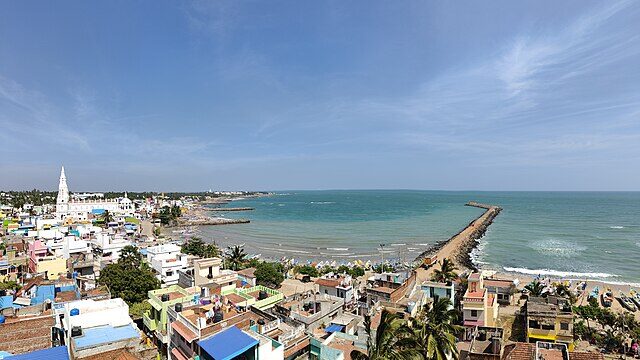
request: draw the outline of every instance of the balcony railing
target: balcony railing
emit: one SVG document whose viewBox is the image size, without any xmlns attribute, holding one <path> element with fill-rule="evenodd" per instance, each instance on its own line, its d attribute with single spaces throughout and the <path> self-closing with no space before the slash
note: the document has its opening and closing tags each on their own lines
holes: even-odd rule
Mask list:
<svg viewBox="0 0 640 360">
<path fill-rule="evenodd" d="M 153 319 L 150 318 L 150 314 L 149 312 L 145 312 L 143 315 L 143 323 L 145 327 L 151 331 L 155 331 L 157 328 L 157 322 Z"/>
</svg>

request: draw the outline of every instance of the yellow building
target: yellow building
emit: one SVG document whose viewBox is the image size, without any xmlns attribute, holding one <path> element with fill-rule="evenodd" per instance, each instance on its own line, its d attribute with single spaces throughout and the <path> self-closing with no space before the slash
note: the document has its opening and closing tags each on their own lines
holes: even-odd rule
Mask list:
<svg viewBox="0 0 640 360">
<path fill-rule="evenodd" d="M 47 256 L 39 258 L 36 264 L 36 273 L 45 273 L 48 280 L 56 279 L 61 275 L 67 274 L 67 263 L 65 259 L 53 256 Z"/>
<path fill-rule="evenodd" d="M 548 296 L 547 298 L 535 297 L 530 297 L 526 304 L 526 311 L 527 341 L 530 342 L 542 341 L 555 342 L 566 344 L 569 350 L 573 351 L 573 315 L 570 303 L 567 299 L 555 296 Z"/>
</svg>

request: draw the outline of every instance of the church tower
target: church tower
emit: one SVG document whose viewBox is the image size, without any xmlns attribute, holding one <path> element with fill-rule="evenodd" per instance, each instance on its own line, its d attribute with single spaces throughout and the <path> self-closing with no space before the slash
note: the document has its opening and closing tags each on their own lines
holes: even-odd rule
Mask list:
<svg viewBox="0 0 640 360">
<path fill-rule="evenodd" d="M 60 176 L 56 207 L 56 216 L 59 220 L 63 220 L 67 216 L 69 208 L 68 204 L 69 200 L 69 193 L 65 174 L 64 165 L 61 170 Z"/>
</svg>

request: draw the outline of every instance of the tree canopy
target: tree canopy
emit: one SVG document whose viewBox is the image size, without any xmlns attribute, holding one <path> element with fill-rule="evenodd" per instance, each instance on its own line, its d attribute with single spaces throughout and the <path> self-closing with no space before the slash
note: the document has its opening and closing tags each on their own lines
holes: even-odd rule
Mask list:
<svg viewBox="0 0 640 360">
<path fill-rule="evenodd" d="M 256 277 L 256 281 L 259 285 L 263 285 L 269 287 L 277 288 L 284 281 L 284 277 L 283 273 L 284 269 L 280 263 L 270 262 L 262 262 L 257 264 L 254 274 Z"/>
<path fill-rule="evenodd" d="M 136 247 L 129 245 L 122 249 L 119 261 L 108 265 L 102 270 L 98 281 L 108 287 L 113 297 L 119 297 L 126 301 L 129 305 L 145 301 L 147 298 L 148 291 L 160 288 L 160 283 L 141 255 Z"/>
<path fill-rule="evenodd" d="M 192 237 L 183 244 L 181 249 L 182 253 L 198 256 L 205 258 L 215 257 L 220 256 L 221 253 L 218 247 L 213 243 L 205 243 L 201 238 L 197 237 Z"/>
</svg>

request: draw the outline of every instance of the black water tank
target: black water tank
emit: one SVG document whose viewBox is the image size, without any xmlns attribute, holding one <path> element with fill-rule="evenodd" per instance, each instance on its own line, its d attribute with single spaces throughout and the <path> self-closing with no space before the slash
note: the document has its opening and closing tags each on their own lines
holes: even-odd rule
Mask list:
<svg viewBox="0 0 640 360">
<path fill-rule="evenodd" d="M 259 319 L 258 322 L 259 325 L 265 325 L 265 321 L 263 319 Z"/>
<path fill-rule="evenodd" d="M 224 316 L 222 312 L 215 312 L 214 315 L 214 323 L 217 323 L 223 320 Z"/>
<path fill-rule="evenodd" d="M 258 300 L 262 300 L 268 298 L 268 295 L 266 291 L 262 290 L 260 290 L 258 296 Z"/>
<path fill-rule="evenodd" d="M 162 294 L 161 297 L 161 301 L 164 302 L 169 301 L 169 294 Z"/>
<path fill-rule="evenodd" d="M 79 326 L 73 326 L 71 330 L 71 337 L 77 337 L 82 335 L 82 328 Z"/>
<path fill-rule="evenodd" d="M 182 304 L 180 303 L 176 303 L 174 307 L 174 310 L 177 312 L 181 312 L 182 310 Z"/>
</svg>

